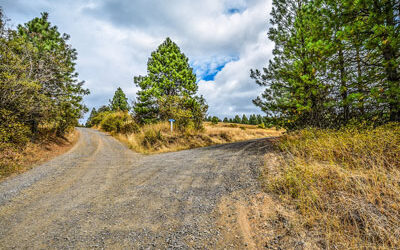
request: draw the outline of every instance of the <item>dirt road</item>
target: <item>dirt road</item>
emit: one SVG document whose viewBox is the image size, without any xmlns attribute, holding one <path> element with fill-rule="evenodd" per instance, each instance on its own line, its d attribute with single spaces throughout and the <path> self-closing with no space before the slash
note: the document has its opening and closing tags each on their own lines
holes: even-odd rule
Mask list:
<svg viewBox="0 0 400 250">
<path fill-rule="evenodd" d="M 221 198 L 237 192 L 252 194 L 259 189 L 257 182 L 257 169 L 262 163 L 262 155 L 271 147 L 267 139 L 249 141 L 156 155 L 146 156 L 134 153 L 110 136 L 94 130 L 79 128 L 81 136 L 75 147 L 67 153 L 30 171 L 0 183 L 0 248 L 158 248 L 212 248 L 226 246 L 241 248 L 247 245 L 240 235 L 238 242 L 224 242 L 221 225 L 217 224 L 219 213 L 217 207 Z"/>
</svg>

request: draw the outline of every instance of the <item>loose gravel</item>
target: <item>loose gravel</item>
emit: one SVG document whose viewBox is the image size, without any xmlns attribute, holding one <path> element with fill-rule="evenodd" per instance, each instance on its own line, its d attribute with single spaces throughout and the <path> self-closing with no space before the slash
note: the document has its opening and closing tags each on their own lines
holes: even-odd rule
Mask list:
<svg viewBox="0 0 400 250">
<path fill-rule="evenodd" d="M 0 248 L 32 248 L 36 249 L 53 248 L 109 248 L 162 249 L 195 249 L 214 248 L 221 245 L 222 237 L 216 223 L 218 215 L 217 206 L 221 198 L 238 191 L 248 195 L 258 192 L 258 168 L 262 165 L 263 156 L 270 147 L 269 139 L 262 139 L 214 146 L 177 152 L 146 156 L 134 153 L 110 136 L 92 129 L 79 128 L 80 138 L 76 146 L 69 152 L 25 173 L 0 183 Z M 231 246 L 231 242 L 227 242 L 225 246 Z M 246 245 L 233 246 L 240 248 Z"/>
</svg>

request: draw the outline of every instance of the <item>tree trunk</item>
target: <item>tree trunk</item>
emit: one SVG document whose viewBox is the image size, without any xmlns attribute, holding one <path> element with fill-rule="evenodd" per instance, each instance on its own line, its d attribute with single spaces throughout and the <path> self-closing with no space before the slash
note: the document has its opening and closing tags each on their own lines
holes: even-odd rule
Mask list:
<svg viewBox="0 0 400 250">
<path fill-rule="evenodd" d="M 340 41 L 339 42 L 339 62 L 340 82 L 340 94 L 342 99 L 343 113 L 343 119 L 344 123 L 347 123 L 349 119 L 349 107 L 347 97 L 348 99 L 348 91 L 345 77 L 346 75 L 344 57 L 342 45 Z"/>
</svg>

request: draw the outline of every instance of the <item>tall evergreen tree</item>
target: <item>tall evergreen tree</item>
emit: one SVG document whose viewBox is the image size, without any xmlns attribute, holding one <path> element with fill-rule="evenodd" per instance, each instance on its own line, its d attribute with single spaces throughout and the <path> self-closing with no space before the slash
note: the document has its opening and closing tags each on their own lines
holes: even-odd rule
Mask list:
<svg viewBox="0 0 400 250">
<path fill-rule="evenodd" d="M 66 34 L 60 34 L 57 27 L 52 25 L 48 20 L 48 13 L 42 13 L 41 17 L 37 17 L 25 24 L 18 26 L 18 33 L 24 40 L 35 48 L 36 52 L 31 59 L 31 68 L 28 77 L 32 79 L 40 84 L 40 93 L 49 97 L 52 103 L 49 107 L 47 114 L 39 113 L 32 116 L 30 121 L 32 130 L 35 131 L 39 123 L 38 118 L 46 116 L 57 124 L 57 133 L 62 135 L 68 127 L 77 125 L 79 119 L 87 109 L 82 103 L 83 96 L 89 94 L 89 90 L 82 88 L 84 82 L 79 82 L 77 78 L 78 74 L 75 69 L 75 62 L 77 58 L 77 51 L 68 44 L 70 36 Z"/>
<path fill-rule="evenodd" d="M 274 57 L 263 71 L 251 70 L 251 76 L 260 85 L 266 87 L 265 92 L 253 102 L 269 115 L 270 120 L 288 129 L 300 128 L 309 126 L 324 127 L 337 127 L 354 120 L 363 120 L 379 122 L 392 121 L 400 121 L 400 21 L 399 14 L 400 0 L 366 0 L 356 1 L 344 0 L 340 1 L 328 0 L 274 0 L 271 16 L 271 27 L 268 33 L 269 38 L 275 42 Z"/>
<path fill-rule="evenodd" d="M 263 117 L 259 114 L 257 116 L 257 124 L 265 123 L 264 122 L 264 121 Z"/>
<path fill-rule="evenodd" d="M 244 113 L 241 120 L 242 125 L 243 124 L 249 124 L 249 121 L 246 115 Z"/>
<path fill-rule="evenodd" d="M 382 114 L 387 116 L 388 120 L 393 121 L 400 121 L 400 17 L 400 1 L 396 0 L 366 0 L 351 2 L 347 0 L 347 7 L 351 9 L 356 16 L 354 21 L 361 24 L 363 34 L 367 33 L 364 42 L 365 49 L 367 53 L 366 62 L 371 66 L 369 75 L 373 75 L 376 82 L 372 87 L 371 94 L 377 100 L 377 104 L 382 107 Z"/>
<path fill-rule="evenodd" d="M 92 108 L 91 112 L 86 122 L 85 127 L 92 127 L 93 123 L 92 125 L 92 120 L 98 113 L 96 109 L 97 108 Z"/>
<path fill-rule="evenodd" d="M 234 120 L 233 118 L 233 123 L 240 123 L 238 124 L 242 123 L 242 121 L 240 117 L 238 116 L 240 115 L 235 115 Z"/>
<path fill-rule="evenodd" d="M 140 89 L 137 93 L 137 100 L 134 106 L 135 115 L 140 122 L 145 123 L 153 122 L 162 119 L 160 112 L 160 99 L 176 99 L 175 97 L 187 99 L 193 105 L 200 105 L 204 100 L 196 101 L 194 97 L 198 88 L 196 81 L 196 76 L 189 64 L 188 59 L 180 50 L 180 48 L 168 37 L 151 55 L 147 64 L 147 75 L 135 77 L 134 82 Z"/>
<path fill-rule="evenodd" d="M 257 118 L 255 114 L 252 114 L 250 115 L 249 124 L 253 125 L 257 125 Z"/>
<path fill-rule="evenodd" d="M 316 46 L 308 46 L 315 41 L 316 37 L 314 33 L 322 31 L 315 20 L 308 14 L 314 11 L 313 6 L 307 5 L 310 1 L 285 0 L 274 0 L 271 15 L 272 17 L 271 22 L 272 26 L 268 33 L 269 38 L 275 43 L 275 49 L 273 50 L 274 58 L 269 63 L 268 68 L 264 68 L 264 74 L 257 70 L 251 70 L 251 77 L 256 79 L 257 84 L 267 87 L 262 96 L 254 100 L 254 103 L 271 116 L 279 116 L 280 120 L 285 127 L 292 128 L 304 126 L 307 121 L 316 125 L 321 125 L 324 121 L 324 103 L 328 94 L 327 87 L 319 82 L 316 75 L 320 60 L 320 55 L 314 50 Z"/>
<path fill-rule="evenodd" d="M 129 111 L 130 108 L 128 103 L 128 99 L 125 94 L 119 86 L 116 90 L 112 100 L 110 100 L 110 106 L 113 111 Z"/>
</svg>

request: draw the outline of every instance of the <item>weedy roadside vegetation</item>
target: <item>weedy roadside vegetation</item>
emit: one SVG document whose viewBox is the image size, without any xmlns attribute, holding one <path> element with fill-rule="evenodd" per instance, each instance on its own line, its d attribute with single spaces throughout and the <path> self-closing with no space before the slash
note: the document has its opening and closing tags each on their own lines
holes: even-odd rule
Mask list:
<svg viewBox="0 0 400 250">
<path fill-rule="evenodd" d="M 56 156 L 66 152 L 75 144 L 79 136 L 77 131 L 73 130 L 69 130 L 63 137 L 58 136 L 51 126 L 40 125 L 34 139 L 30 140 L 26 140 L 25 137 L 21 137 L 19 142 L 15 141 L 12 143 L 0 143 L 0 180 L 4 179 L 12 175 L 24 172 L 32 168 L 34 165 L 42 163 Z"/>
<path fill-rule="evenodd" d="M 295 240 L 299 237 L 306 239 L 313 246 L 331 249 L 367 249 L 371 248 L 394 249 L 400 249 L 400 123 L 390 123 L 376 128 L 368 127 L 361 128 L 349 126 L 340 130 L 318 129 L 306 129 L 286 134 L 276 142 L 276 146 L 279 150 L 279 155 L 274 163 L 268 160 L 261 177 L 265 191 L 277 198 L 281 205 L 295 213 L 287 213 L 281 220 L 285 221 L 285 235 L 287 240 Z M 304 238 L 304 231 L 308 237 Z"/>
<path fill-rule="evenodd" d="M 176 151 L 219 144 L 266 137 L 275 136 L 279 136 L 282 132 L 282 130 L 270 129 L 262 129 L 252 125 L 242 125 L 240 127 L 235 124 L 223 123 L 214 124 L 210 122 L 205 122 L 203 130 L 189 129 L 182 131 L 176 130 L 171 133 L 170 129 L 170 125 L 167 121 L 154 124 L 149 124 L 139 127 L 139 130 L 133 133 L 114 133 L 114 136 L 119 140 L 135 151 L 146 154 Z M 245 126 L 245 130 L 240 128 Z"/>
</svg>

